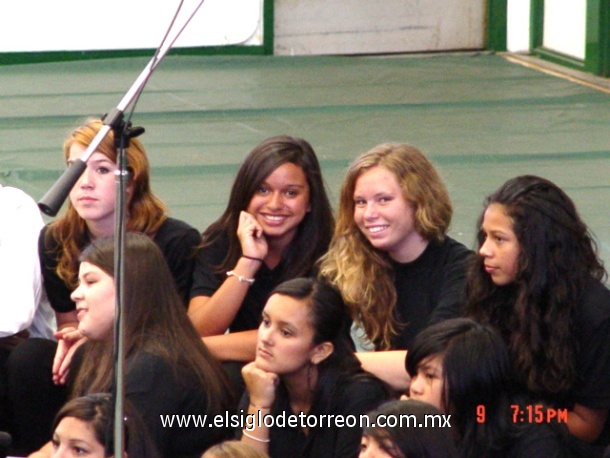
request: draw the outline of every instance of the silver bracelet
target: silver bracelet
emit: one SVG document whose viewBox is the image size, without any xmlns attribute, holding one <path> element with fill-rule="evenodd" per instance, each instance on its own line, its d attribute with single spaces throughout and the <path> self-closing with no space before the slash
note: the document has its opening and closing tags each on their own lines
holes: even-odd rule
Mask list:
<svg viewBox="0 0 610 458">
<path fill-rule="evenodd" d="M 255 279 L 242 276 L 238 274 L 233 271 L 229 271 L 225 274 L 229 277 L 235 277 L 239 280 L 237 281 L 253 284 L 255 280 Z"/>
<path fill-rule="evenodd" d="M 246 430 L 244 428 L 242 431 L 243 435 L 244 435 L 249 438 L 258 442 L 265 443 L 269 443 L 270 441 L 270 439 L 264 439 L 258 438 L 252 435 L 248 434 Z"/>
</svg>

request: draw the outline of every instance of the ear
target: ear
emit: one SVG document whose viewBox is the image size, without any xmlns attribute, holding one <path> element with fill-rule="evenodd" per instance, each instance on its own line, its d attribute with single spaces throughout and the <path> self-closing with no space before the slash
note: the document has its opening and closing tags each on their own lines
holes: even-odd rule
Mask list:
<svg viewBox="0 0 610 458">
<path fill-rule="evenodd" d="M 331 355 L 334 350 L 334 345 L 330 342 L 323 342 L 315 347 L 312 351 L 312 355 L 310 359 L 312 364 L 316 365 L 324 361 L 327 357 Z"/>
</svg>

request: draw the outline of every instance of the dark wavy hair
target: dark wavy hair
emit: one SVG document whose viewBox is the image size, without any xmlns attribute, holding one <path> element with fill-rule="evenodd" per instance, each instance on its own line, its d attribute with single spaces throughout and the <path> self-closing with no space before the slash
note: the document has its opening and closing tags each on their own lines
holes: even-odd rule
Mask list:
<svg viewBox="0 0 610 458">
<path fill-rule="evenodd" d="M 295 164 L 303 170 L 310 190 L 310 203 L 311 211 L 306 214 L 298 229 L 294 239 L 289 245 L 282 258 L 286 267 L 282 280 L 310 275 L 316 261 L 328 249 L 334 228 L 334 218 L 318 160 L 312 146 L 304 139 L 282 135 L 268 138 L 254 148 L 245 159 L 238 172 L 231 191 L 227 208 L 220 218 L 209 226 L 203 234 L 202 248 L 224 237 L 229 239 L 229 248 L 224 259 L 220 265 L 215 267 L 217 271 L 222 273 L 233 268 L 242 253 L 237 233 L 240 212 L 246 210 L 252 198 L 267 177 L 280 166 L 287 163 Z"/>
<path fill-rule="evenodd" d="M 462 456 L 475 458 L 489 456 L 492 449 L 502 449 L 509 438 L 511 427 L 509 423 L 510 404 L 514 398 L 513 381 L 508 350 L 499 332 L 490 325 L 484 325 L 467 318 L 455 318 L 430 326 L 417 335 L 406 359 L 406 370 L 412 378 L 416 375 L 418 367 L 430 358 L 437 356 L 442 357 L 443 383 L 443 391 L 441 399 L 443 411 L 451 415 L 451 425 L 457 437 L 457 442 L 463 452 Z M 483 408 L 485 422 L 479 423 L 477 414 Z"/>
<path fill-rule="evenodd" d="M 593 278 L 601 280 L 607 276 L 594 239 L 588 227 L 581 219 L 573 202 L 563 190 L 549 180 L 526 174 L 509 180 L 486 199 L 485 208 L 492 204 L 500 204 L 513 224 L 513 229 L 520 247 L 517 277 L 511 285 L 496 286 L 484 269 L 482 257 L 478 257 L 467 275 L 469 315 L 482 322 L 490 323 L 499 329 L 508 344 L 512 361 L 521 382 L 530 392 L 558 394 L 567 392 L 575 382 L 576 351 L 572 328 L 580 297 L 587 282 Z M 476 239 L 480 248 L 486 239 L 480 228 Z M 481 227 L 483 214 L 477 226 Z"/>
</svg>

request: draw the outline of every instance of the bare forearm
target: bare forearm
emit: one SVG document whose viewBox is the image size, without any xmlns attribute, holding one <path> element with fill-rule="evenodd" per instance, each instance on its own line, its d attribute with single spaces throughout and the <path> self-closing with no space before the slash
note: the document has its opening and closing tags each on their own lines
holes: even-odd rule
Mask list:
<svg viewBox="0 0 610 458">
<path fill-rule="evenodd" d="M 205 337 L 203 339 L 204 343 L 215 358 L 221 361 L 239 361 L 246 362 L 253 361 L 255 357 L 257 338 L 257 330 L 246 331 Z"/>
<path fill-rule="evenodd" d="M 364 370 L 371 373 L 388 384 L 394 389 L 401 392 L 407 392 L 410 382 L 410 378 L 405 367 L 406 350 L 394 350 L 392 351 L 366 352 L 357 352 L 356 355 L 360 361 Z"/>
<path fill-rule="evenodd" d="M 244 299 L 251 284 L 246 281 L 240 281 L 238 276 L 229 276 L 212 296 L 196 296 L 190 300 L 188 310 L 189 317 L 194 326 L 201 336 L 211 336 L 223 334 L 231 324 L 243 303 Z M 247 259 L 241 257 L 233 271 L 237 275 L 251 280 L 257 272 L 260 262 Z"/>
</svg>

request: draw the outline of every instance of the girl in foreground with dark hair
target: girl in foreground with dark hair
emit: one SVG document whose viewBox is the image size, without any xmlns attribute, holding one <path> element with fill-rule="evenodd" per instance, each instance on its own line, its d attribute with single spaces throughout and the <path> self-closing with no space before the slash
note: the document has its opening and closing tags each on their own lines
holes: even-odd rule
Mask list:
<svg viewBox="0 0 610 458">
<path fill-rule="evenodd" d="M 543 178 L 525 175 L 510 179 L 487 199 L 479 224 L 479 257 L 468 278 L 468 299 L 470 315 L 479 321 L 490 324 L 498 329 L 508 345 L 512 364 L 521 387 L 535 400 L 542 400 L 554 407 L 569 409 L 567 428 L 573 436 L 588 442 L 608 443 L 607 419 L 610 406 L 610 292 L 602 282 L 607 275 L 590 231 L 581 219 L 573 202 L 557 185 Z"/>
<path fill-rule="evenodd" d="M 206 448 L 227 438 L 228 428 L 200 426 L 191 421 L 187 426 L 164 427 L 163 418 L 176 416 L 205 415 L 211 418 L 218 414 L 223 414 L 232 407 L 231 398 L 222 369 L 207 350 L 190 322 L 172 280 L 171 274 L 160 250 L 150 238 L 142 234 L 128 233 L 125 240 L 124 343 L 125 365 L 124 386 L 125 396 L 140 414 L 161 455 L 168 458 L 199 457 Z M 89 339 L 82 351 L 82 358 L 77 358 L 74 376 L 73 394 L 78 397 L 94 392 L 113 391 L 114 372 L 113 331 L 115 318 L 114 239 L 106 238 L 95 242 L 85 249 L 80 258 L 79 286 L 72 294 L 72 299 L 76 302 L 79 322 L 78 332 Z"/>
<path fill-rule="evenodd" d="M 571 456 L 563 449 L 562 426 L 547 424 L 546 408 L 540 404 L 537 409 L 545 413 L 544 422 L 536 423 L 525 414 L 527 407 L 534 405 L 514 392 L 508 351 L 499 333 L 492 326 L 479 324 L 468 318 L 455 318 L 429 327 L 418 335 L 406 359 L 406 368 L 411 377 L 410 398 L 434 405 L 450 417 L 451 427 L 458 446 L 459 456 L 467 458 L 502 457 L 526 458 Z M 524 415 L 514 415 L 523 411 Z"/>
<path fill-rule="evenodd" d="M 333 230 L 334 220 L 317 158 L 310 144 L 303 139 L 286 136 L 275 136 L 267 139 L 253 149 L 241 165 L 233 185 L 226 210 L 220 218 L 206 229 L 194 273 L 189 312 L 192 322 L 215 356 L 224 361 L 253 361 L 256 344 L 256 332 L 264 305 L 273 288 L 283 281 L 293 278 L 311 276 L 316 261 L 327 250 Z"/>
<path fill-rule="evenodd" d="M 53 433 L 51 458 L 68 458 L 80 456 L 87 456 L 92 458 L 119 457 L 114 452 L 113 405 L 111 394 L 96 393 L 83 397 L 72 399 L 61 408 L 54 420 L 52 429 Z M 160 457 L 139 414 L 134 409 L 130 402 L 125 400 L 124 405 L 124 439 L 126 458 L 156 458 Z"/>
<path fill-rule="evenodd" d="M 325 283 L 309 279 L 298 278 L 281 284 L 273 291 L 262 313 L 262 322 L 259 328 L 256 360 L 244 367 L 243 374 L 247 389 L 241 404 L 244 412 L 255 415 L 271 414 L 274 418 L 283 417 L 311 418 L 316 423 L 307 423 L 307 419 L 296 425 L 272 426 L 252 422 L 240 432 L 242 440 L 268 453 L 271 458 L 293 456 L 312 458 L 334 458 L 357 457 L 362 431 L 358 418 L 389 398 L 390 393 L 385 385 L 373 376 L 364 372 L 353 351 L 353 344 L 348 334 L 349 319 L 340 295 Z M 356 426 L 339 425 L 330 419 L 356 417 Z"/>
<path fill-rule="evenodd" d="M 457 452 L 452 433 L 451 427 L 441 423 L 442 411 L 430 404 L 413 400 L 397 400 L 386 403 L 374 411 L 368 414 L 369 426 L 364 428 L 359 458 L 457 458 Z M 433 426 L 421 428 L 417 426 L 426 424 L 431 418 L 435 418 Z"/>
</svg>

